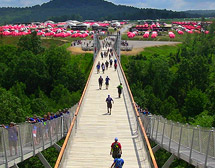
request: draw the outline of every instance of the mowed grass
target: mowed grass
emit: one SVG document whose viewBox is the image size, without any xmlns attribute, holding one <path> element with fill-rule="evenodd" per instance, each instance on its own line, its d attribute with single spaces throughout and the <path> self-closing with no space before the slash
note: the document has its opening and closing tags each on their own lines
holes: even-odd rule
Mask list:
<svg viewBox="0 0 215 168">
<path fill-rule="evenodd" d="M 143 41 L 167 41 L 178 42 L 182 42 L 186 39 L 187 35 L 187 33 L 184 33 L 184 35 L 180 35 L 175 31 L 173 31 L 175 35 L 175 38 L 173 39 L 170 38 L 167 32 L 160 32 L 162 33 L 155 38 L 151 38 L 151 33 L 149 37 L 150 38 L 143 38 L 143 35 L 136 36 L 133 38 L 128 38 L 127 34 L 123 34 L 122 36 L 122 40 L 128 40 Z"/>
<path fill-rule="evenodd" d="M 126 70 L 126 65 L 130 64 L 129 63 L 129 60 L 133 58 L 132 57 L 142 56 L 148 59 L 150 59 L 150 58 L 158 56 L 158 55 L 168 60 L 169 59 L 169 55 L 171 54 L 175 54 L 177 53 L 179 48 L 182 45 L 180 44 L 176 45 L 169 45 L 154 47 L 148 47 L 144 49 L 145 50 L 141 52 L 137 55 L 129 56 L 122 55 L 121 58 L 121 63 L 124 70 Z"/>
<path fill-rule="evenodd" d="M 12 45 L 17 46 L 18 43 L 20 38 L 22 37 L 16 36 L 1 36 L 0 39 L 0 45 Z"/>
<path fill-rule="evenodd" d="M 69 47 L 72 42 L 76 40 L 83 40 L 82 38 L 78 38 L 64 37 L 66 38 L 58 37 L 41 37 L 42 45 L 43 47 L 48 48 L 52 46 L 62 46 Z M 12 45 L 17 46 L 18 43 L 20 38 L 22 37 L 19 36 L 1 36 L 0 39 L 0 45 Z M 89 37 L 85 38 L 88 40 L 93 40 Z"/>
</svg>

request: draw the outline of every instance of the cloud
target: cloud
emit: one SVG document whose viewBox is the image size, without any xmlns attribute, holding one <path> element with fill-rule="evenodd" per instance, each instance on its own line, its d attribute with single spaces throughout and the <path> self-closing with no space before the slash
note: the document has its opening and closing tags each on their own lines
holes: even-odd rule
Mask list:
<svg viewBox="0 0 215 168">
<path fill-rule="evenodd" d="M 206 9 L 210 10 L 211 9 L 215 9 L 215 0 L 106 0 L 116 4 L 120 4 L 138 7 L 141 8 L 150 8 L 167 9 L 181 11 L 181 10 L 198 9 Z M 0 7 L 20 7 L 31 6 L 44 3 L 49 1 L 51 0 L 0 0 Z"/>
<path fill-rule="evenodd" d="M 118 4 L 131 5 L 142 8 L 150 8 L 167 9 L 180 11 L 182 10 L 186 10 L 193 9 L 191 10 L 198 9 L 205 9 L 209 10 L 211 9 L 215 9 L 215 1 L 213 0 L 175 0 L 107 0 Z"/>
<path fill-rule="evenodd" d="M 31 6 L 44 3 L 50 1 L 48 0 L 0 0 L 0 7 L 22 7 Z"/>
</svg>

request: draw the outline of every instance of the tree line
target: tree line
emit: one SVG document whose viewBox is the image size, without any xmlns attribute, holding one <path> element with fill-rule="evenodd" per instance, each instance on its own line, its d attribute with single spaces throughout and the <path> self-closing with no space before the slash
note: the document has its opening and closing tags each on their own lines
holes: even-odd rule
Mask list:
<svg viewBox="0 0 215 168">
<path fill-rule="evenodd" d="M 114 19 L 125 20 L 123 19 L 129 20 L 152 19 L 163 19 L 180 18 L 197 17 L 201 17 L 197 14 L 192 14 L 183 12 L 179 12 L 168 10 L 163 10 L 146 8 L 142 9 L 129 6 L 120 5 L 116 5 L 110 2 L 101 0 L 90 0 L 92 1 L 84 0 L 75 1 L 67 0 L 54 0 L 47 3 L 40 5 L 32 6 L 34 7 L 18 8 L 11 7 L 5 8 L 0 8 L 0 24 L 19 23 L 26 23 L 38 21 L 45 21 L 49 19 L 52 19 L 56 21 L 63 21 L 75 19 L 82 21 L 87 19 L 100 20 L 110 20 Z"/>
<path fill-rule="evenodd" d="M 1 114 L 0 123 L 6 124 L 12 121 L 17 122 L 21 122 L 25 121 L 25 117 L 34 115 L 41 116 L 48 112 L 55 112 L 60 109 L 70 107 L 78 102 L 88 76 L 92 62 L 92 55 L 87 54 L 78 58 L 72 56 L 65 48 L 53 46 L 47 49 L 43 48 L 41 44 L 41 39 L 34 33 L 28 36 L 22 36 L 19 41 L 17 47 L 9 45 L 0 44 L 0 101 L 0 110 Z M 81 62 L 89 64 L 84 65 Z"/>
<path fill-rule="evenodd" d="M 128 63 L 125 67 L 125 71 L 129 81 L 136 102 L 143 107 L 148 108 L 151 113 L 161 115 L 170 120 L 197 125 L 200 125 L 204 127 L 210 127 L 215 126 L 215 79 L 215 43 L 214 24 L 212 24 L 210 34 L 208 35 L 202 34 L 188 35 L 184 43 L 180 45 L 175 53 L 165 54 L 160 54 L 158 53 L 151 56 L 147 56 L 140 54 L 135 57 L 129 57 Z"/>
<path fill-rule="evenodd" d="M 203 34 L 187 35 L 186 40 L 178 46 L 162 47 L 158 51 L 158 47 L 154 47 L 153 50 L 157 50 L 157 52 L 150 55 L 148 50 L 140 54 L 131 57 L 123 56 L 122 59 L 123 66 L 131 88 L 134 98 L 138 105 L 144 108 L 148 108 L 151 113 L 163 116 L 170 120 L 183 123 L 188 123 L 192 125 L 199 125 L 203 127 L 208 127 L 210 128 L 215 126 L 215 33 L 214 35 L 215 28 L 215 24 L 210 25 L 210 34 L 207 35 Z M 162 167 L 171 154 L 162 149 L 154 153 L 159 167 Z M 193 166 L 177 158 L 170 166 L 172 168 L 193 168 Z"/>
</svg>

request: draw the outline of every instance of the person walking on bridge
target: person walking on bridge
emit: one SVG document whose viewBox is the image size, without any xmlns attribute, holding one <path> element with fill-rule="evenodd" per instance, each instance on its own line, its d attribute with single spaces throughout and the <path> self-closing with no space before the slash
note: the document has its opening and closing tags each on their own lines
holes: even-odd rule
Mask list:
<svg viewBox="0 0 215 168">
<path fill-rule="evenodd" d="M 110 62 L 110 68 L 112 68 L 113 60 L 111 58 L 109 62 Z"/>
<path fill-rule="evenodd" d="M 120 85 L 117 87 L 118 91 L 119 99 L 121 96 L 122 91 L 123 87 L 121 82 Z"/>
<path fill-rule="evenodd" d="M 103 60 L 104 54 L 103 56 L 103 52 L 101 52 L 101 57 Z"/>
<path fill-rule="evenodd" d="M 111 95 L 108 95 L 107 99 L 106 97 L 107 109 L 107 114 L 108 112 L 111 116 L 112 103 L 113 102 L 114 103 L 113 99 L 109 96 Z M 110 112 L 109 110 L 110 108 Z"/>
<path fill-rule="evenodd" d="M 108 70 L 109 63 L 106 59 L 105 66 L 106 64 L 106 70 Z"/>
<path fill-rule="evenodd" d="M 117 69 L 117 63 L 114 64 L 115 72 Z"/>
<path fill-rule="evenodd" d="M 101 75 L 99 79 L 98 78 L 99 86 L 100 91 L 101 90 L 103 82 L 103 79 Z"/>
<path fill-rule="evenodd" d="M 105 80 L 106 88 L 108 90 L 110 78 L 107 76 Z"/>
<path fill-rule="evenodd" d="M 105 64 L 103 62 L 101 67 L 102 67 L 103 74 L 104 74 L 105 68 Z"/>
<path fill-rule="evenodd" d="M 97 74 L 100 73 L 100 62 L 99 61 L 96 67 L 97 69 Z"/>
<path fill-rule="evenodd" d="M 121 154 L 118 154 L 117 158 L 115 158 L 113 164 L 112 163 L 111 168 L 122 168 L 124 164 L 124 160 L 122 159 L 121 158 Z"/>
<path fill-rule="evenodd" d="M 112 143 L 111 147 L 110 156 L 111 154 L 113 158 L 116 159 L 120 153 L 121 156 L 122 152 L 122 148 L 121 145 L 118 141 L 118 140 L 117 136 L 114 140 L 116 141 Z"/>
</svg>

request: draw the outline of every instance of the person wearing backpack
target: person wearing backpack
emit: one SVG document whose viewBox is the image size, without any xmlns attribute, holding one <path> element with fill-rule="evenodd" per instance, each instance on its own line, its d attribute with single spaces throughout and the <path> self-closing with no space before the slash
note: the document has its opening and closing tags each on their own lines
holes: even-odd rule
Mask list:
<svg viewBox="0 0 215 168">
<path fill-rule="evenodd" d="M 124 161 L 125 160 L 121 159 L 121 154 L 118 154 L 117 158 L 115 158 L 113 164 L 112 163 L 111 168 L 122 168 L 123 164 L 124 166 Z"/>
<path fill-rule="evenodd" d="M 121 145 L 118 141 L 118 139 L 116 136 L 115 140 L 116 141 L 112 143 L 111 147 L 110 156 L 111 154 L 114 159 L 118 157 L 119 153 L 121 156 L 122 152 Z"/>
</svg>

